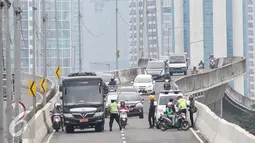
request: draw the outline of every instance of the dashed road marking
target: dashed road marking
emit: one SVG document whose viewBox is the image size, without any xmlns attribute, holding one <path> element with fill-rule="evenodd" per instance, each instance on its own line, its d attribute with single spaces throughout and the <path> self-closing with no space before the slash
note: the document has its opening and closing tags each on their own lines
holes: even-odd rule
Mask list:
<svg viewBox="0 0 255 143">
<path fill-rule="evenodd" d="M 126 143 L 126 140 L 123 128 L 121 131 L 121 135 L 122 143 Z"/>
</svg>

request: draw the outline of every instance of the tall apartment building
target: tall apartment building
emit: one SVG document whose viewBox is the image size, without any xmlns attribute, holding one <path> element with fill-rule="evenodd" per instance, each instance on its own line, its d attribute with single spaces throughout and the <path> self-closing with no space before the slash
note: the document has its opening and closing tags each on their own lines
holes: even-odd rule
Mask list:
<svg viewBox="0 0 255 143">
<path fill-rule="evenodd" d="M 130 2 L 129 6 L 130 12 L 129 11 L 130 39 L 130 56 L 129 60 L 130 62 L 130 66 L 136 66 L 138 60 L 142 57 L 158 58 L 159 49 L 158 40 L 157 14 L 156 1 L 157 0 L 147 0 L 147 26 L 148 24 L 147 31 L 147 35 L 143 32 L 145 32 L 144 13 L 144 1 L 142 0 L 134 0 Z M 138 21 L 140 21 L 140 39 L 138 39 L 137 28 Z M 137 16 L 137 8 L 140 13 L 138 14 L 141 16 Z M 137 41 L 140 40 L 139 44 L 140 44 L 138 49 Z M 148 46 L 149 47 L 145 47 L 146 41 Z"/>
</svg>

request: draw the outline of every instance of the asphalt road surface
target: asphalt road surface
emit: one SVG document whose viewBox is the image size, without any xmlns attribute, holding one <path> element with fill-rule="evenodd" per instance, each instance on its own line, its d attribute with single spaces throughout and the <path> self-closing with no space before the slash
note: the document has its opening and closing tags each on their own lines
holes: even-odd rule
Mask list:
<svg viewBox="0 0 255 143">
<path fill-rule="evenodd" d="M 200 143 L 195 136 L 191 131 L 178 131 L 175 129 L 170 129 L 164 132 L 160 130 L 156 129 L 148 129 L 149 126 L 148 121 L 148 110 L 149 102 L 148 95 L 144 95 L 143 97 L 145 101 L 144 104 L 144 119 L 140 119 L 137 117 L 132 117 L 128 119 L 128 126 L 122 131 L 120 131 L 115 121 L 112 132 L 109 131 L 109 126 L 108 124 L 110 120 L 106 119 L 105 127 L 105 131 L 100 133 L 94 132 L 94 129 L 91 129 L 83 131 L 79 131 L 71 134 L 67 134 L 64 132 L 53 132 L 45 139 L 45 143 L 66 143 L 75 142 L 102 143 L 106 142 L 109 143 L 156 143 L 154 142 L 161 143 L 187 143 L 185 142 L 192 143 Z M 156 99 L 159 91 L 163 89 L 163 83 L 156 83 Z M 175 80 L 181 76 L 173 76 L 172 79 Z"/>
</svg>

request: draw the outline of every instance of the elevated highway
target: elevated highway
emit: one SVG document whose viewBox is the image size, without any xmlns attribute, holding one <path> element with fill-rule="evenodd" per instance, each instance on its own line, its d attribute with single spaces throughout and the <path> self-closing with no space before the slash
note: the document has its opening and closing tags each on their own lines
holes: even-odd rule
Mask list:
<svg viewBox="0 0 255 143">
<path fill-rule="evenodd" d="M 183 77 L 176 77 L 178 78 L 173 84 L 178 88 L 185 91 L 188 96 L 194 96 L 197 100 L 196 104 L 198 111 L 195 115 L 195 124 L 200 133 L 204 138 L 206 140 L 211 143 L 218 143 L 222 142 L 233 143 L 241 142 L 250 143 L 254 143 L 255 137 L 250 134 L 236 125 L 229 123 L 221 118 L 222 116 L 222 100 L 227 87 L 227 83 L 245 74 L 245 59 L 241 57 L 228 57 L 226 58 L 221 58 L 217 60 L 217 65 L 222 65 L 216 69 L 195 75 L 190 75 Z M 142 120 L 134 118 L 130 119 L 130 126 L 122 132 L 118 131 L 116 127 L 112 133 L 107 131 L 107 123 L 105 133 L 93 133 L 90 131 L 81 135 L 80 133 L 75 134 L 55 133 L 47 134 L 52 131 L 51 129 L 50 115 L 42 113 L 48 113 L 52 108 L 53 103 L 58 102 L 60 93 L 57 92 L 50 102 L 39 111 L 37 113 L 35 117 L 36 124 L 35 126 L 36 130 L 34 139 L 28 136 L 33 133 L 26 129 L 23 138 L 23 143 L 36 142 L 49 142 L 54 143 L 60 142 L 81 141 L 96 142 L 107 141 L 115 143 L 125 140 L 127 142 L 137 143 L 144 142 L 179 142 L 200 142 L 196 137 L 197 135 L 190 132 L 177 132 L 174 130 L 170 130 L 166 133 L 156 130 L 149 130 L 146 119 Z M 132 69 L 128 69 L 111 72 L 117 77 L 122 85 L 130 82 L 138 74 L 143 73 L 143 68 L 134 68 Z M 144 108 L 148 105 L 148 101 L 146 101 Z M 31 126 L 30 122 L 27 127 Z M 159 87 L 163 85 L 157 84 Z"/>
</svg>

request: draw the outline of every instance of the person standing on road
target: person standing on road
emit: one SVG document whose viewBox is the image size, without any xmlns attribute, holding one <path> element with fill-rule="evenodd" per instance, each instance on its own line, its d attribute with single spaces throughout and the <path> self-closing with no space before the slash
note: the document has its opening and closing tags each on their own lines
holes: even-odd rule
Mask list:
<svg viewBox="0 0 255 143">
<path fill-rule="evenodd" d="M 155 122 L 155 111 L 156 105 L 155 107 L 154 101 L 155 97 L 152 95 L 149 96 L 150 102 L 149 111 L 148 118 L 150 127 L 148 128 L 154 128 Z"/>
<path fill-rule="evenodd" d="M 191 124 L 191 127 L 194 127 L 194 123 L 193 114 L 197 112 L 197 108 L 195 106 L 195 101 L 193 97 L 189 97 L 189 103 L 188 108 L 189 106 L 189 112 Z"/>
<path fill-rule="evenodd" d="M 182 97 L 183 96 L 178 96 L 177 99 L 177 105 L 178 109 L 180 112 L 185 114 L 186 117 L 187 113 L 187 100 Z"/>
<path fill-rule="evenodd" d="M 111 100 L 111 104 L 109 105 L 110 115 L 110 119 L 109 123 L 110 131 L 112 131 L 113 121 L 115 120 L 118 124 L 121 131 L 121 127 L 119 123 L 119 116 L 118 105 L 116 101 L 117 100 Z"/>
</svg>

